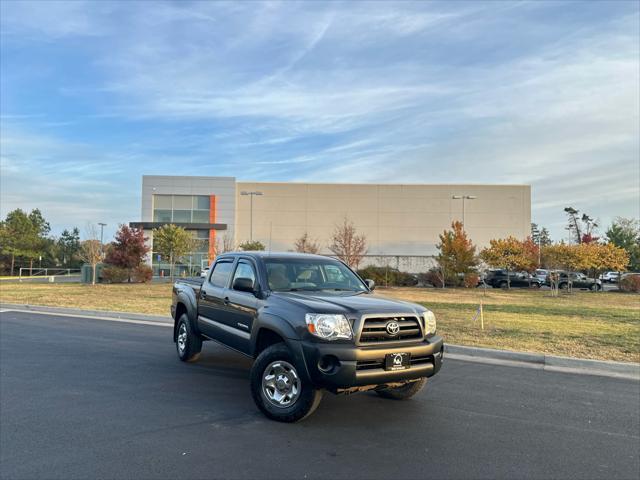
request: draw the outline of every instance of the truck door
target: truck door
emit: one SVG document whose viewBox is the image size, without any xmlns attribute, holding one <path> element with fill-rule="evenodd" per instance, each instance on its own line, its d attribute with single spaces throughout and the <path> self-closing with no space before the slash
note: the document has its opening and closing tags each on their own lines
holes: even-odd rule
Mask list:
<svg viewBox="0 0 640 480">
<path fill-rule="evenodd" d="M 250 351 L 250 336 L 253 323 L 259 307 L 260 300 L 256 297 L 255 293 L 258 287 L 257 277 L 255 265 L 248 259 L 240 259 L 236 265 L 230 286 L 226 293 L 226 299 L 229 312 L 225 317 L 228 328 L 234 330 L 235 335 L 230 346 L 240 351 L 248 354 Z M 248 291 L 237 288 L 236 279 L 250 279 L 253 286 L 254 291 Z"/>
<path fill-rule="evenodd" d="M 214 264 L 210 273 L 203 283 L 200 292 L 198 304 L 198 325 L 201 332 L 211 338 L 227 343 L 229 336 L 229 332 L 224 328 L 226 323 L 224 319 L 228 312 L 227 304 L 225 302 L 226 293 L 234 263 L 234 258 L 225 258 L 219 260 Z"/>
</svg>

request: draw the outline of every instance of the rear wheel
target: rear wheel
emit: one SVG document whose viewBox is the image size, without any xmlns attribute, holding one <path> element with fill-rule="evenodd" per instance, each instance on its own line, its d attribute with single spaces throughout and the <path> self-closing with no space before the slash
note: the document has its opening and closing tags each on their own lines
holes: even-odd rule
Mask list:
<svg viewBox="0 0 640 480">
<path fill-rule="evenodd" d="M 541 288 L 541 284 L 539 283 L 532 283 L 531 288 L 537 289 Z"/>
<path fill-rule="evenodd" d="M 508 286 L 508 282 L 506 281 L 502 281 L 497 285 L 502 289 L 506 289 Z"/>
<path fill-rule="evenodd" d="M 177 328 L 176 343 L 176 347 L 178 355 L 181 361 L 188 362 L 194 362 L 198 360 L 202 347 L 202 338 L 194 332 L 190 324 L 187 314 L 183 314 L 179 319 Z"/>
<path fill-rule="evenodd" d="M 562 290 L 567 290 L 568 288 L 568 284 L 566 283 L 560 283 L 558 288 Z"/>
<path fill-rule="evenodd" d="M 408 383 L 400 387 L 386 388 L 376 390 L 376 393 L 380 396 L 387 399 L 404 400 L 411 398 L 424 388 L 427 382 L 427 378 L 421 378 L 420 380 Z"/>
<path fill-rule="evenodd" d="M 313 385 L 301 378 L 296 367 L 293 356 L 285 344 L 279 343 L 266 348 L 257 358 L 251 370 L 251 390 L 254 401 L 263 414 L 273 420 L 290 423 L 300 421 L 313 413 L 318 406 L 322 397 L 322 391 L 315 389 Z"/>
<path fill-rule="evenodd" d="M 591 290 L 594 291 L 598 291 L 602 289 L 602 286 L 599 284 L 595 284 L 591 286 Z"/>
</svg>

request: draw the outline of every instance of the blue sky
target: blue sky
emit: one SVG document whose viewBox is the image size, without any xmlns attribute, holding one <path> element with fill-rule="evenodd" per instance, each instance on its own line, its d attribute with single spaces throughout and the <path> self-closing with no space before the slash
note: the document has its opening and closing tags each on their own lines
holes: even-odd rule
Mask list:
<svg viewBox="0 0 640 480">
<path fill-rule="evenodd" d="M 5 2 L 0 2 L 0 113 L 1 193 L 0 215 L 14 208 L 41 208 L 56 232 L 66 227 L 104 220 L 110 234 L 118 223 L 139 219 L 141 174 L 228 175 L 244 180 L 281 181 L 426 183 L 524 183 L 533 185 L 533 220 L 550 228 L 555 239 L 565 237 L 563 208 L 569 204 L 598 218 L 606 226 L 615 215 L 640 217 L 640 99 L 639 2 L 564 2 L 542 1 L 504 2 L 237 2 Z"/>
</svg>

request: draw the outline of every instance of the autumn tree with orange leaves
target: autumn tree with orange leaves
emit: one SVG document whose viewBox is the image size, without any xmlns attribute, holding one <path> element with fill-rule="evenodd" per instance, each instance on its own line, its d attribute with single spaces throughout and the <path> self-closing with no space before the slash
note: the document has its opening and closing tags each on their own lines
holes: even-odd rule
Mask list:
<svg viewBox="0 0 640 480">
<path fill-rule="evenodd" d="M 440 253 L 437 258 L 439 264 L 443 272 L 444 281 L 447 283 L 459 284 L 461 279 L 460 274 L 466 274 L 471 273 L 478 262 L 476 254 L 476 248 L 466 234 L 460 221 L 452 222 L 451 230 L 446 230 L 439 236 L 440 242 L 437 246 Z"/>
<path fill-rule="evenodd" d="M 507 288 L 510 288 L 510 277 L 509 272 L 520 271 L 525 271 L 532 272 L 538 265 L 538 246 L 529 238 L 522 241 L 511 236 L 505 239 L 496 239 L 490 241 L 490 246 L 481 251 L 480 256 L 489 266 L 503 269 L 507 271 Z"/>
</svg>

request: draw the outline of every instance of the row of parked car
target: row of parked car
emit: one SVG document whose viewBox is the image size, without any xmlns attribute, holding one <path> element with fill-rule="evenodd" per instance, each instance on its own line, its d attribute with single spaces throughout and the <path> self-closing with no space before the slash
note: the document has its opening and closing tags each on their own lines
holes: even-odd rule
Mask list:
<svg viewBox="0 0 640 480">
<path fill-rule="evenodd" d="M 596 279 L 587 277 L 585 274 L 578 272 L 554 271 L 543 269 L 537 269 L 533 275 L 526 272 L 507 272 L 506 270 L 498 269 L 496 270 L 489 270 L 479 283 L 496 288 L 506 288 L 510 283 L 510 287 L 539 288 L 543 286 L 551 286 L 552 282 L 557 283 L 558 288 L 565 289 L 571 285 L 572 288 L 579 289 L 601 290 L 603 283 L 617 283 L 629 276 L 640 275 L 640 274 L 631 272 L 627 273 L 611 272 L 605 272 Z"/>
<path fill-rule="evenodd" d="M 533 275 L 526 272 L 508 272 L 502 269 L 489 270 L 483 279 L 484 284 L 496 288 L 505 288 L 510 285 L 512 287 L 539 288 L 543 286 L 551 286 L 552 282 L 557 283 L 558 288 L 563 289 L 567 289 L 570 284 L 572 288 L 579 289 L 583 289 L 598 290 L 602 289 L 602 280 L 590 278 L 584 274 L 579 272 L 551 271 L 543 269 L 538 269 Z"/>
</svg>

